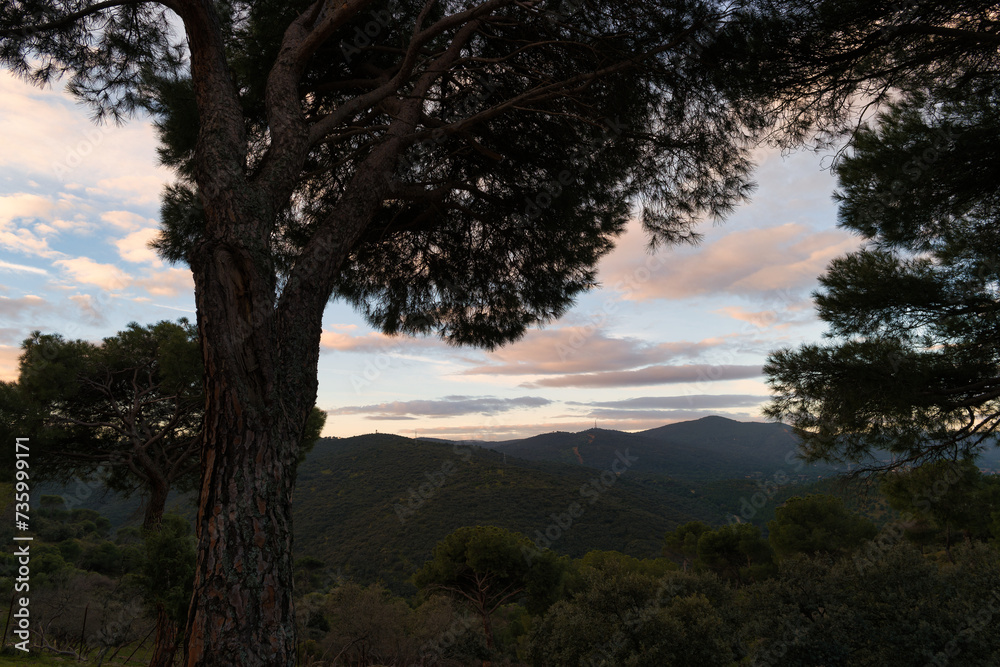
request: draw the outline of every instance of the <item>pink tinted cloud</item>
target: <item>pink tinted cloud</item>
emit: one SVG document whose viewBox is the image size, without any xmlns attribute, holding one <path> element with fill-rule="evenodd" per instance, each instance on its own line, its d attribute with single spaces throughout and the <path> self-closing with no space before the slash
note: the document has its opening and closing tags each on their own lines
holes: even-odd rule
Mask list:
<svg viewBox="0 0 1000 667">
<path fill-rule="evenodd" d="M 388 350 L 445 348 L 446 344 L 437 339 L 429 338 L 419 338 L 407 336 L 390 336 L 377 332 L 370 332 L 364 335 L 356 336 L 343 332 L 358 329 L 353 325 L 332 325 L 330 329 L 323 330 L 321 337 L 321 349 L 327 351 L 362 352 L 383 352 Z"/>
<path fill-rule="evenodd" d="M 187 292 L 192 292 L 194 287 L 190 270 L 186 268 L 149 269 L 139 276 L 129 274 L 114 264 L 103 264 L 86 257 L 78 257 L 73 259 L 59 260 L 53 263 L 63 269 L 69 279 L 80 285 L 92 285 L 109 292 L 118 292 L 132 288 L 138 288 L 151 295 L 172 297 Z"/>
<path fill-rule="evenodd" d="M 725 293 L 744 296 L 776 291 L 794 291 L 810 287 L 832 259 L 856 248 L 859 241 L 846 232 L 836 231 L 815 232 L 808 226 L 796 223 L 788 223 L 777 226 L 758 229 L 736 230 L 691 250 L 662 250 L 652 263 L 646 258 L 636 256 L 637 247 L 644 237 L 634 230 L 626 238 L 627 245 L 620 251 L 616 251 L 602 267 L 601 278 L 606 285 L 625 285 L 620 291 L 625 300 L 683 299 L 710 294 Z M 643 263 L 654 268 L 646 280 L 636 280 L 638 264 Z"/>
<path fill-rule="evenodd" d="M 701 353 L 724 343 L 720 338 L 706 339 L 698 342 L 684 341 L 653 344 L 634 338 L 615 338 L 607 336 L 603 330 L 585 326 L 530 331 L 522 340 L 489 354 L 492 363 L 465 370 L 464 375 L 533 375 L 590 373 L 635 368 L 677 359 L 698 357 Z"/>
<path fill-rule="evenodd" d="M 53 179 L 86 190 L 89 186 L 96 193 L 106 192 L 141 204 L 156 204 L 163 184 L 172 178 L 168 169 L 157 166 L 156 154 L 157 138 L 151 122 L 132 122 L 120 127 L 114 124 L 96 125 L 71 97 L 59 89 L 33 87 L 8 74 L 0 75 L 0 113 L 8 127 L 17 128 L 17 132 L 5 137 L 4 149 L 0 154 L 0 167 L 40 179 Z"/>
<path fill-rule="evenodd" d="M 400 401 L 370 405 L 337 407 L 326 410 L 330 415 L 366 415 L 368 419 L 412 419 L 417 417 L 442 418 L 474 414 L 491 415 L 512 410 L 542 407 L 552 404 L 551 400 L 539 397 L 525 396 L 514 398 L 502 398 L 490 396 L 446 396 L 440 399 Z"/>
<path fill-rule="evenodd" d="M 150 226 L 156 222 L 144 217 L 128 211 L 118 210 L 104 212 L 100 214 L 101 221 L 118 229 L 125 231 L 133 231 Z"/>
<path fill-rule="evenodd" d="M 131 276 L 113 264 L 102 264 L 86 257 L 78 257 L 73 259 L 59 260 L 53 263 L 65 271 L 71 279 L 77 283 L 97 286 L 107 291 L 118 291 L 126 288 L 134 281 Z"/>
<path fill-rule="evenodd" d="M 114 244 L 117 248 L 122 259 L 131 263 L 149 264 L 155 267 L 161 267 L 162 263 L 155 251 L 149 246 L 150 242 L 159 235 L 159 230 L 152 227 L 147 227 L 135 231 L 120 239 L 116 240 Z"/>
<path fill-rule="evenodd" d="M 17 298 L 11 298 L 0 295 L 0 316 L 6 321 L 16 320 L 21 318 L 26 315 L 30 315 L 34 316 L 42 312 L 48 311 L 52 309 L 52 305 L 43 298 L 35 295 L 27 295 Z"/>
<path fill-rule="evenodd" d="M 523 384 L 522 386 L 531 388 L 542 387 L 587 387 L 585 388 L 645 386 L 665 384 L 717 382 L 758 377 L 761 373 L 761 365 L 724 365 L 690 364 L 677 366 L 667 365 L 658 365 L 634 370 L 614 371 L 557 376 Z"/>
<path fill-rule="evenodd" d="M 13 194 L 0 196 L 0 228 L 9 226 L 16 220 L 24 218 L 31 219 L 50 219 L 55 208 L 55 204 L 47 197 L 25 193 L 17 193 Z"/>
<path fill-rule="evenodd" d="M 18 377 L 19 358 L 21 350 L 16 346 L 0 345 L 0 380 L 5 381 L 16 381 Z"/>
<path fill-rule="evenodd" d="M 133 281 L 134 286 L 143 289 L 151 295 L 171 297 L 186 293 L 193 293 L 194 285 L 191 269 L 185 268 L 167 268 L 162 270 L 150 270 L 143 277 Z"/>
</svg>

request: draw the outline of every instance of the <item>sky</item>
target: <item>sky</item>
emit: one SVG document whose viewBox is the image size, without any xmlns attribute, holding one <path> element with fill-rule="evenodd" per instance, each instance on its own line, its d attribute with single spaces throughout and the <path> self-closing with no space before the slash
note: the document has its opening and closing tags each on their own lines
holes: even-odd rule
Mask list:
<svg viewBox="0 0 1000 667">
<path fill-rule="evenodd" d="M 323 435 L 343 437 L 374 432 L 459 439 L 505 440 L 554 431 L 581 431 L 595 426 L 633 432 L 716 414 L 742 421 L 763 421 L 761 409 L 770 395 L 760 368 L 772 350 L 820 340 L 825 327 L 816 317 L 811 295 L 829 261 L 858 247 L 861 240 L 836 226 L 835 179 L 826 168 L 831 155 L 802 151 L 787 155 L 763 149 L 758 152 L 757 193 L 722 224 L 703 223 L 700 245 L 660 249 L 651 256 L 641 229 L 634 223 L 599 267 L 600 288 L 586 294 L 559 320 L 531 330 L 519 341 L 492 352 L 449 346 L 433 338 L 387 337 L 375 331 L 345 302 L 331 302 L 324 318 L 317 405 L 329 413 Z M 123 126 L 93 124 L 88 111 L 56 87 L 39 90 L 4 73 L 0 73 L 0 120 L 6 130 L 0 160 L 0 380 L 15 380 L 21 342 L 34 330 L 98 342 L 134 321 L 143 324 L 186 317 L 194 321 L 193 283 L 187 266 L 163 263 L 147 245 L 157 232 L 160 193 L 173 174 L 157 165 L 155 132 L 147 120 L 135 119 Z"/>
</svg>

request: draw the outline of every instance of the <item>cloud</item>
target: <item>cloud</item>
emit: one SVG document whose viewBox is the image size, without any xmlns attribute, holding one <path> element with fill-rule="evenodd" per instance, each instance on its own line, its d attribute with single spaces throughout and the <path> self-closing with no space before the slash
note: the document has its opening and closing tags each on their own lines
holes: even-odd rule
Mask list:
<svg viewBox="0 0 1000 667">
<path fill-rule="evenodd" d="M 107 291 L 123 290 L 132 283 L 133 278 L 116 266 L 109 264 L 101 264 L 86 257 L 78 257 L 73 259 L 55 261 L 54 264 L 64 269 L 76 283 L 95 285 Z"/>
<path fill-rule="evenodd" d="M 60 196 L 55 200 L 37 195 L 21 193 L 0 196 L 0 245 L 16 252 L 50 258 L 66 256 L 62 253 L 54 250 L 49 246 L 49 239 L 64 231 L 80 232 L 89 230 L 91 224 L 83 220 L 67 220 L 57 217 L 61 213 L 80 216 L 81 204 L 76 198 L 69 196 Z"/>
<path fill-rule="evenodd" d="M 77 258 L 55 261 L 54 265 L 62 268 L 77 285 L 93 285 L 107 291 L 114 292 L 132 288 L 141 289 L 154 296 L 176 296 L 182 293 L 193 291 L 193 281 L 191 271 L 186 268 L 169 268 L 161 270 L 150 269 L 138 278 L 111 264 L 103 264 L 86 257 Z"/>
<path fill-rule="evenodd" d="M 615 401 L 581 402 L 568 402 L 567 405 L 574 405 L 597 408 L 625 410 L 660 409 L 701 409 L 747 407 L 752 407 L 770 399 L 768 395 L 725 395 L 692 394 L 680 396 L 639 397 Z"/>
<path fill-rule="evenodd" d="M 676 366 L 660 365 L 634 370 L 567 375 L 539 380 L 520 385 L 527 388 L 546 387 L 615 387 L 642 386 L 663 384 L 712 382 L 751 378 L 761 375 L 761 365 L 715 365 L 700 364 Z"/>
<path fill-rule="evenodd" d="M 30 273 L 43 276 L 48 275 L 48 272 L 43 269 L 20 264 L 16 264 L 0 260 L 0 270 Z"/>
<path fill-rule="evenodd" d="M 124 195 L 124 202 L 133 205 L 154 205 L 159 202 L 165 181 L 165 174 L 151 169 L 144 173 L 140 173 L 101 179 L 97 183 L 96 187 L 86 188 L 87 193 L 91 195 L 111 195 L 120 200 Z"/>
<path fill-rule="evenodd" d="M 47 186 L 54 181 L 94 189 L 96 194 L 113 193 L 118 201 L 126 200 L 147 205 L 157 203 L 164 182 L 172 178 L 168 169 L 157 166 L 156 149 L 158 140 L 150 122 L 135 122 L 119 127 L 112 123 L 95 125 L 72 97 L 60 90 L 36 88 L 7 73 L 0 77 L 0 114 L 8 127 L 18 129 L 5 137 L 4 149 L 0 154 L 0 167 Z"/>
<path fill-rule="evenodd" d="M 694 342 L 685 341 L 653 344 L 636 338 L 613 338 L 592 326 L 581 326 L 529 332 L 524 339 L 490 354 L 490 359 L 501 362 L 474 367 L 463 372 L 467 375 L 531 375 L 588 373 L 628 369 L 676 360 L 696 358 L 705 351 L 723 344 L 723 339 L 715 338 Z"/>
<path fill-rule="evenodd" d="M 432 348 L 443 348 L 447 345 L 438 339 L 427 337 L 390 336 L 377 332 L 370 332 L 364 335 L 356 336 L 331 330 L 324 330 L 321 335 L 321 349 L 326 350 L 367 353 L 372 352 L 402 351 L 403 349 Z M 330 328 L 348 331 L 357 329 L 356 325 L 334 325 Z"/>
<path fill-rule="evenodd" d="M 19 358 L 21 351 L 20 347 L 4 345 L 0 345 L 0 380 L 5 381 L 16 381 L 18 377 L 19 363 Z"/>
<path fill-rule="evenodd" d="M 754 330 L 760 331 L 769 330 L 774 332 L 783 331 L 793 326 L 809 324 L 816 322 L 817 317 L 812 307 L 813 303 L 811 299 L 804 298 L 797 300 L 788 300 L 771 310 L 759 311 L 750 311 L 737 306 L 729 306 L 721 308 L 712 312 L 746 323 L 742 330 L 748 333 Z"/>
<path fill-rule="evenodd" d="M 23 315 L 33 315 L 45 311 L 51 310 L 51 304 L 41 297 L 34 295 L 27 295 L 19 298 L 11 298 L 0 296 L 0 315 L 6 320 L 20 319 Z"/>
<path fill-rule="evenodd" d="M 669 423 L 695 420 L 710 416 L 724 415 L 728 418 L 738 418 L 751 419 L 752 415 L 744 412 L 736 413 L 723 412 L 707 410 L 629 410 L 599 409 L 588 413 L 587 418 L 602 420 L 601 427 L 619 430 L 626 428 L 635 428 L 635 424 L 644 424 L 652 422 L 654 426 L 642 428 L 644 430 Z M 608 425 L 608 420 L 612 420 L 614 425 Z"/>
<path fill-rule="evenodd" d="M 194 285 L 192 273 L 189 268 L 169 268 L 162 270 L 150 270 L 142 277 L 133 281 L 134 286 L 141 288 L 152 295 L 172 297 L 184 293 L 193 293 Z"/>
<path fill-rule="evenodd" d="M 7 227 L 17 220 L 22 219 L 49 219 L 52 215 L 55 205 L 49 198 L 26 193 L 16 193 L 8 195 L 0 195 L 0 228 Z"/>
<path fill-rule="evenodd" d="M 374 405 L 341 407 L 328 410 L 328 414 L 337 415 L 359 414 L 368 415 L 368 419 L 409 419 L 413 417 L 430 417 L 435 418 L 474 414 L 490 415 L 517 409 L 542 407 L 552 404 L 551 400 L 539 397 L 525 396 L 511 399 L 491 397 L 446 396 L 441 399 L 427 400 L 399 401 Z"/>
<path fill-rule="evenodd" d="M 102 221 L 118 229 L 125 231 L 134 231 L 141 228 L 156 225 L 155 221 L 128 211 L 118 210 L 102 212 L 100 217 Z"/>
<path fill-rule="evenodd" d="M 623 299 L 637 301 L 657 299 L 685 299 L 711 294 L 728 294 L 744 296 L 779 293 L 791 295 L 812 287 L 831 260 L 857 248 L 859 240 L 847 232 L 838 230 L 818 232 L 805 225 L 791 222 L 779 226 L 733 231 L 694 249 L 662 251 L 652 258 L 638 259 L 635 246 L 642 237 L 635 224 L 626 238 L 622 251 L 616 251 L 601 268 L 601 280 L 622 294 Z"/>
<path fill-rule="evenodd" d="M 96 325 L 102 324 L 106 321 L 103 313 L 104 305 L 88 294 L 81 294 L 68 297 L 68 299 L 78 306 L 83 316 L 83 320 L 89 324 Z"/>
<path fill-rule="evenodd" d="M 36 255 L 42 257 L 56 257 L 64 255 L 50 248 L 46 237 L 40 237 L 30 230 L 23 228 L 12 231 L 0 231 L 0 245 L 12 251 L 30 255 Z"/>
<path fill-rule="evenodd" d="M 148 227 L 133 232 L 121 239 L 114 241 L 121 257 L 126 261 L 134 263 L 147 263 L 160 268 L 162 263 L 154 250 L 149 247 L 150 242 L 159 235 L 159 229 Z"/>
<path fill-rule="evenodd" d="M 746 416 L 746 412 L 732 413 L 727 411 L 737 408 L 757 407 L 770 398 L 765 395 L 723 395 L 692 394 L 683 396 L 639 397 L 615 401 L 583 402 L 568 402 L 567 405 L 578 406 L 590 409 L 587 414 L 589 418 L 605 420 L 626 420 L 631 423 L 644 420 L 655 420 L 659 422 L 669 422 L 696 419 L 715 414 L 724 414 L 731 418 L 735 414 Z"/>
</svg>

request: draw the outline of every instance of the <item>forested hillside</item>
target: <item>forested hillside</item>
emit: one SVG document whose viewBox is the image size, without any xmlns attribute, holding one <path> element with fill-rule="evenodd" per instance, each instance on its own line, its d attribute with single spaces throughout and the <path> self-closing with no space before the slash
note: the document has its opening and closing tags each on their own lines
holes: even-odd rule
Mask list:
<svg viewBox="0 0 1000 667">
<path fill-rule="evenodd" d="M 300 469 L 294 500 L 297 555 L 315 557 L 364 583 L 380 578 L 397 584 L 429 557 L 434 544 L 456 528 L 466 525 L 495 525 L 536 538 L 535 530 L 557 536 L 550 548 L 560 553 L 579 556 L 591 549 L 618 550 L 641 558 L 659 555 L 664 532 L 692 519 L 714 523 L 724 520 L 723 510 L 702 496 L 692 485 L 631 470 L 612 451 L 601 467 L 589 468 L 549 462 L 529 462 L 471 445 L 427 442 L 388 435 L 370 435 L 338 440 L 322 439 Z M 549 528 L 556 523 L 552 515 L 565 515 L 572 503 L 579 503 L 583 512 L 566 528 Z M 611 472 L 616 459 L 622 472 Z"/>
</svg>

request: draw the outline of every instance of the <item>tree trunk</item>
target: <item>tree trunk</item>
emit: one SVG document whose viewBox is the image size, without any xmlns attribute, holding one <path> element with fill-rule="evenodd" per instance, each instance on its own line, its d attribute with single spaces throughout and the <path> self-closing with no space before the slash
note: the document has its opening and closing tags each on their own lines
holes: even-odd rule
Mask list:
<svg viewBox="0 0 1000 667">
<path fill-rule="evenodd" d="M 178 637 L 178 627 L 162 603 L 157 603 L 156 629 L 153 654 L 148 667 L 171 667 L 176 650 Z M 161 524 L 169 488 L 167 484 L 159 475 L 148 475 L 150 497 L 146 506 L 143 525 L 144 531 L 159 531 Z"/>
<path fill-rule="evenodd" d="M 150 495 L 144 511 L 143 529 L 147 531 L 154 530 L 158 530 L 161 524 L 169 491 L 169 487 L 167 483 L 160 475 L 154 474 L 147 474 L 146 477 Z"/>
<path fill-rule="evenodd" d="M 482 616 L 483 626 L 486 643 L 486 648 L 490 651 L 491 655 L 494 648 L 494 639 L 492 630 L 492 626 L 490 614 L 484 611 Z"/>
<path fill-rule="evenodd" d="M 313 312 L 298 312 L 290 319 L 296 326 L 281 326 L 275 311 L 274 269 L 252 252 L 233 243 L 208 241 L 192 261 L 205 372 L 206 402 L 202 450 L 202 482 L 197 523 L 198 553 L 193 596 L 187 622 L 186 665 L 199 666 L 295 665 L 296 644 L 293 603 L 291 497 L 300 438 L 315 398 L 323 300 Z"/>
<path fill-rule="evenodd" d="M 149 663 L 149 667 L 172 667 L 177 645 L 178 633 L 178 628 L 163 604 L 157 604 L 156 634 L 154 642 L 154 650 L 153 655 Z"/>
<path fill-rule="evenodd" d="M 950 522 L 946 522 L 945 531 L 946 545 L 945 543 L 947 557 L 950 563 L 954 564 L 955 562 L 952 554 L 951 547 L 951 531 Z"/>
</svg>

